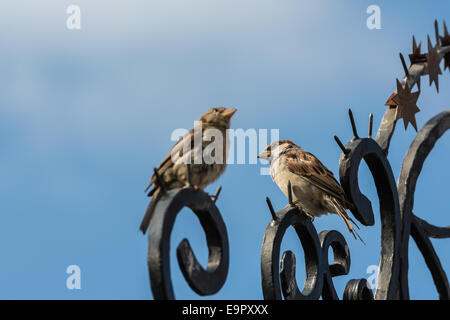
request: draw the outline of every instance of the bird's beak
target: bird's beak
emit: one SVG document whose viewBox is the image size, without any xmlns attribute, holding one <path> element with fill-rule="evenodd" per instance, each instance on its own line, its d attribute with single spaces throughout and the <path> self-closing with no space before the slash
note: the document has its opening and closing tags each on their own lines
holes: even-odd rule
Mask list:
<svg viewBox="0 0 450 320">
<path fill-rule="evenodd" d="M 257 158 L 262 159 L 268 160 L 270 157 L 270 151 L 265 151 L 261 153 L 257 156 Z"/>
<path fill-rule="evenodd" d="M 226 118 L 231 119 L 231 118 L 237 110 L 236 108 L 226 108 L 228 109 L 224 109 L 226 110 L 222 112 L 222 116 Z"/>
</svg>

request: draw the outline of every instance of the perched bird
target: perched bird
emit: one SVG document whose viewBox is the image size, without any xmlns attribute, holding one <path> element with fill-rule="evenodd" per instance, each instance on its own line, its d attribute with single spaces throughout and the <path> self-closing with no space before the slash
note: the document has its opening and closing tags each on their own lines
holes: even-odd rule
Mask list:
<svg viewBox="0 0 450 320">
<path fill-rule="evenodd" d="M 343 219 L 348 229 L 356 239 L 355 233 L 362 240 L 356 232 L 350 222 L 356 225 L 345 210 L 353 205 L 346 198 L 344 191 L 331 172 L 312 154 L 304 150 L 295 144 L 290 140 L 282 140 L 274 143 L 267 146 L 262 153 L 258 155 L 258 158 L 265 159 L 270 162 L 270 173 L 272 178 L 276 183 L 284 194 L 288 197 L 288 183 L 291 182 L 292 198 L 293 203 L 307 215 L 312 219 L 321 215 L 329 213 L 336 213 Z"/>
<path fill-rule="evenodd" d="M 176 143 L 168 154 L 157 168 L 156 173 L 162 179 L 164 187 L 168 190 L 172 189 L 185 187 L 189 185 L 187 178 L 187 165 L 189 162 L 189 173 L 190 181 L 194 188 L 203 190 L 206 186 L 215 181 L 225 171 L 229 144 L 227 142 L 227 136 L 231 118 L 238 109 L 232 108 L 218 107 L 209 109 L 206 113 L 202 115 L 198 121 L 201 126 L 201 131 L 196 128 L 192 129 L 182 138 Z M 153 189 L 147 195 L 152 198 L 141 224 L 140 229 L 144 234 L 147 230 L 156 204 L 163 194 L 162 188 L 155 173 L 151 177 L 150 183 L 145 190 L 147 192 L 153 185 Z M 222 152 L 221 156 L 215 155 L 215 161 L 211 162 L 203 158 L 204 152 L 209 145 L 215 142 L 220 143 L 220 150 L 215 150 L 214 153 Z M 221 142 L 214 134 L 221 135 Z M 201 132 L 197 140 L 196 132 Z M 217 161 L 220 157 L 223 161 Z"/>
</svg>

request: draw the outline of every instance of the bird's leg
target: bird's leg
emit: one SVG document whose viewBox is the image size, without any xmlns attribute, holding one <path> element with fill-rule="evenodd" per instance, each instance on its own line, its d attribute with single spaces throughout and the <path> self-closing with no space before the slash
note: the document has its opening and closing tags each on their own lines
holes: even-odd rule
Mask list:
<svg viewBox="0 0 450 320">
<path fill-rule="evenodd" d="M 305 211 L 302 212 L 311 219 L 311 222 L 313 222 L 315 218 L 313 215 Z"/>
<path fill-rule="evenodd" d="M 313 222 L 315 218 L 314 216 L 306 211 L 299 205 L 299 201 L 297 200 L 298 201 L 294 201 L 293 204 L 294 205 L 303 213 L 312 220 L 310 221 Z"/>
<path fill-rule="evenodd" d="M 200 186 L 193 185 L 190 183 L 186 181 L 184 184 L 183 188 L 187 188 L 191 187 L 195 190 L 197 191 L 199 190 L 203 191 L 203 188 L 199 187 Z"/>
<path fill-rule="evenodd" d="M 190 183 L 186 181 L 183 186 L 183 188 L 187 188 L 191 187 L 191 184 Z"/>
</svg>

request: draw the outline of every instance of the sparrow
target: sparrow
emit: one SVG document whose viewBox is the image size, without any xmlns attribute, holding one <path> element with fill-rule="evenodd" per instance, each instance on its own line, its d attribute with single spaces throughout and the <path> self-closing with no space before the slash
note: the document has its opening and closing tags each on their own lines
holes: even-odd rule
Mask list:
<svg viewBox="0 0 450 320">
<path fill-rule="evenodd" d="M 270 161 L 270 172 L 272 179 L 278 186 L 287 198 L 288 196 L 288 183 L 291 183 L 292 198 L 293 204 L 313 220 L 318 217 L 324 214 L 331 213 L 337 214 L 342 218 L 351 234 L 363 241 L 356 232 L 351 222 L 358 227 L 354 221 L 347 214 L 346 209 L 354 206 L 346 199 L 345 192 L 334 177 L 333 173 L 324 166 L 313 154 L 306 151 L 289 140 L 280 140 L 267 146 L 262 153 L 258 155 L 258 158 Z"/>
<path fill-rule="evenodd" d="M 208 185 L 216 180 L 226 170 L 226 162 L 229 146 L 227 142 L 228 138 L 228 130 L 230 126 L 230 121 L 237 109 L 233 108 L 218 107 L 210 109 L 200 117 L 197 123 L 201 125 L 201 143 L 196 142 L 195 132 L 200 132 L 192 129 L 174 145 L 169 153 L 156 169 L 156 173 L 152 175 L 149 185 L 145 190 L 146 193 L 151 187 L 153 187 L 147 195 L 153 198 L 148 206 L 144 217 L 140 226 L 140 230 L 145 234 L 147 230 L 155 208 L 156 204 L 163 194 L 164 188 L 168 190 L 190 186 L 187 176 L 188 164 L 189 162 L 189 180 L 194 188 L 202 190 Z M 203 152 L 216 138 L 212 139 L 211 136 L 212 129 L 221 134 L 222 140 L 222 161 L 207 161 L 203 157 Z M 157 174 L 163 182 L 164 187 L 162 188 L 157 176 Z M 200 163 L 196 158 L 199 154 L 201 157 Z M 188 152 L 183 153 L 184 149 Z"/>
</svg>

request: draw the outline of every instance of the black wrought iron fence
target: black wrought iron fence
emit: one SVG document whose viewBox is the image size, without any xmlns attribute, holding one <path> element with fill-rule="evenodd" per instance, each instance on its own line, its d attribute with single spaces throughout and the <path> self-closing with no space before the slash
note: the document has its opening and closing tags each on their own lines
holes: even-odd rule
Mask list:
<svg viewBox="0 0 450 320">
<path fill-rule="evenodd" d="M 450 291 L 448 279 L 429 238 L 450 238 L 450 227 L 440 227 L 432 225 L 415 215 L 413 211 L 415 189 L 423 164 L 437 141 L 450 127 L 450 110 L 444 111 L 429 120 L 418 133 L 404 158 L 399 179 L 397 184 L 387 157 L 390 143 L 398 120 L 404 118 L 405 129 L 410 122 L 416 128 L 415 115 L 418 111 L 416 103 L 420 91 L 410 92 L 415 84 L 420 89 L 420 77 L 427 74 L 438 90 L 438 75 L 442 73 L 438 64 L 444 59 L 446 68 L 450 68 L 450 36 L 444 23 L 444 36 L 440 37 L 437 22 L 435 22 L 436 44 L 432 45 L 428 36 L 428 53 L 420 54 L 420 47 L 413 37 L 413 53 L 409 55 L 411 64 L 407 69 L 403 55 L 399 54 L 406 74 L 402 81 L 397 80 L 397 91 L 392 94 L 386 103 L 388 107 L 383 117 L 375 139 L 372 138 L 373 116 L 369 116 L 368 138 L 360 138 L 351 109 L 349 115 L 354 137 L 345 145 L 335 136 L 336 142 L 343 151 L 339 160 L 340 182 L 348 198 L 354 205 L 351 210 L 355 218 L 365 226 L 374 225 L 375 221 L 371 202 L 358 188 L 358 170 L 363 159 L 372 173 L 379 201 L 381 225 L 381 238 L 380 259 L 378 279 L 374 295 L 365 279 L 353 279 L 348 282 L 343 293 L 343 299 L 359 300 L 409 299 L 408 276 L 408 247 L 410 235 L 416 243 L 431 273 L 440 299 L 450 299 Z M 291 203 L 290 195 L 289 206 L 277 212 L 273 209 L 270 199 L 266 198 L 272 218 L 265 232 L 261 255 L 262 292 L 265 299 L 339 299 L 333 284 L 333 277 L 350 273 L 350 252 L 343 235 L 334 230 L 317 232 L 310 219 Z M 170 270 L 170 236 L 177 215 L 183 207 L 189 207 L 196 215 L 205 233 L 209 252 L 206 270 L 198 263 L 187 238 L 177 246 L 177 257 L 180 268 L 189 286 L 200 295 L 210 295 L 218 292 L 226 281 L 229 264 L 229 250 L 227 230 L 215 201 L 220 190 L 212 198 L 202 191 L 189 188 L 166 190 L 165 194 L 157 204 L 151 223 L 149 235 L 148 264 L 152 291 L 155 299 L 174 299 Z M 280 255 L 281 242 L 288 227 L 294 227 L 304 251 L 306 267 L 306 280 L 303 288 L 299 289 L 295 278 L 296 258 L 290 250 Z M 334 262 L 329 264 L 328 253 L 330 246 L 334 255 Z"/>
</svg>

